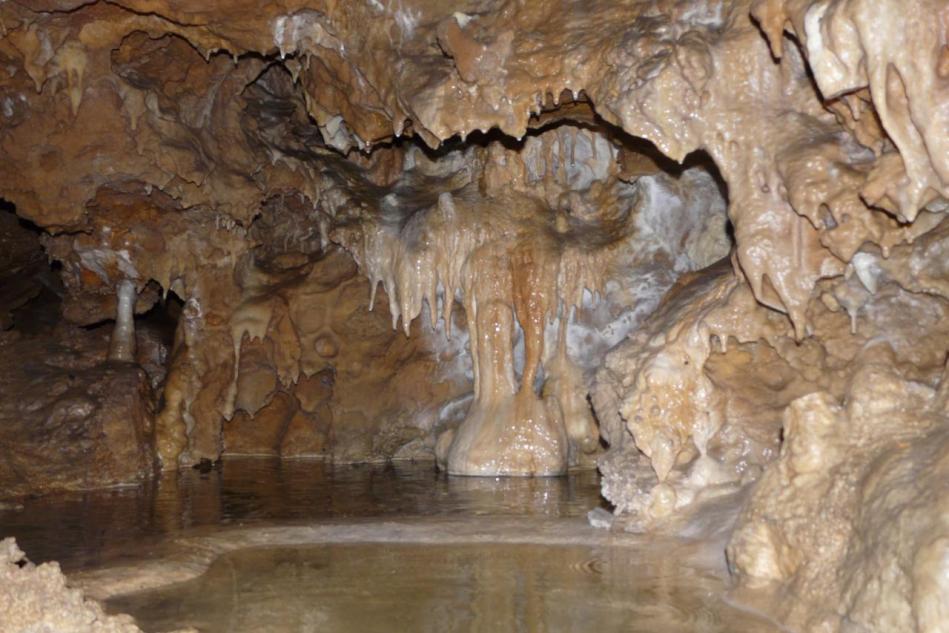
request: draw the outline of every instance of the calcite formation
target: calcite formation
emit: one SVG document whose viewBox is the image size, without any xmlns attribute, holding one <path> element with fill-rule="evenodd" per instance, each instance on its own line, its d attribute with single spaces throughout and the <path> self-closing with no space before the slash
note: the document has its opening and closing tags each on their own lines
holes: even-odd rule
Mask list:
<svg viewBox="0 0 949 633">
<path fill-rule="evenodd" d="M 784 413 L 785 442 L 779 458 L 763 475 L 741 517 L 728 550 L 732 567 L 751 599 L 799 630 L 834 630 L 844 620 L 851 626 L 883 631 L 940 631 L 947 621 L 946 520 L 949 510 L 949 445 L 945 425 L 945 378 L 935 390 L 923 384 L 901 379 L 885 365 L 869 363 L 853 377 L 843 404 L 827 392 L 818 391 L 794 400 Z"/>
<path fill-rule="evenodd" d="M 55 631 L 63 633 L 140 633 L 141 629 L 137 627 L 129 616 L 108 616 L 97 602 L 85 598 L 79 589 L 69 588 L 58 564 L 54 562 L 36 566 L 28 561 L 13 539 L 0 540 L 0 610 L 4 627 L 11 631 Z"/>
<path fill-rule="evenodd" d="M 553 475 L 597 463 L 619 527 L 676 530 L 700 507 L 745 498 L 727 554 L 738 584 L 779 619 L 803 630 L 942 631 L 947 590 L 945 394 L 949 169 L 949 5 L 943 0 L 604 0 L 595 2 L 250 0 L 13 0 L 0 4 L 0 195 L 25 223 L 3 209 L 0 304 L 5 369 L 0 477 L 17 491 L 118 483 L 233 453 L 322 457 L 342 461 L 423 457 L 458 475 Z M 17 445 L 45 454 L 78 449 L 72 429 L 85 429 L 83 449 L 52 477 L 33 476 Z M 12 401 L 8 394 L 48 373 L 65 386 Z M 176 322 L 173 342 L 147 335 L 155 314 Z M 42 301 L 58 307 L 48 328 L 24 325 Z M 66 361 L 62 350 L 80 340 L 85 361 Z M 36 364 L 16 369 L 17 358 L 32 355 Z"/>
</svg>

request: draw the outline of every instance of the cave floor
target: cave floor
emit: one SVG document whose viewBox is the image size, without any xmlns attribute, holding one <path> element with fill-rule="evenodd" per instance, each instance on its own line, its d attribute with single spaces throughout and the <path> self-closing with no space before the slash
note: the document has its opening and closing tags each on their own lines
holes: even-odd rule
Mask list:
<svg viewBox="0 0 949 633">
<path fill-rule="evenodd" d="M 333 466 L 318 462 L 242 458 L 227 460 L 205 473 L 193 469 L 170 474 L 142 487 L 45 496 L 0 510 L 3 534 L 15 536 L 32 561 L 59 560 L 73 584 L 104 603 L 109 611 L 131 613 L 147 633 L 192 627 L 204 633 L 249 631 L 500 630 L 584 631 L 588 630 L 741 632 L 778 630 L 759 618 L 730 606 L 720 544 L 702 540 L 660 539 L 590 527 L 585 513 L 602 505 L 597 474 L 591 470 L 559 478 L 457 478 L 436 473 L 430 464 Z"/>
</svg>

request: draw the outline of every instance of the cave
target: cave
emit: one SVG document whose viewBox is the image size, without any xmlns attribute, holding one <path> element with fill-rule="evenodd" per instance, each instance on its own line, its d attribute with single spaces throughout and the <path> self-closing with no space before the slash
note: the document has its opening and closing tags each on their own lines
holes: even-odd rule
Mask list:
<svg viewBox="0 0 949 633">
<path fill-rule="evenodd" d="M 947 0 L 468 0 L 291 0 L 11 0 L 0 3 L 0 318 L 0 631 L 75 633 L 290 631 L 633 631 L 654 632 L 945 633 L 949 622 L 949 7 Z"/>
</svg>

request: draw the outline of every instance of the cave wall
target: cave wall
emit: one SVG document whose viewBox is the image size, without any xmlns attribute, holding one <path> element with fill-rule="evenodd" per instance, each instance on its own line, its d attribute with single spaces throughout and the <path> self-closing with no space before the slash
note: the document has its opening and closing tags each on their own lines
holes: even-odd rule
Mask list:
<svg viewBox="0 0 949 633">
<path fill-rule="evenodd" d="M 415 141 L 398 142 L 369 154 L 339 155 L 305 110 L 306 96 L 283 65 L 258 66 L 237 99 L 207 104 L 210 118 L 195 134 L 240 135 L 248 152 L 264 153 L 278 183 L 259 183 L 253 215 L 243 223 L 217 200 L 191 205 L 178 189 L 120 176 L 94 191 L 78 227 L 48 227 L 43 243 L 49 257 L 62 265 L 64 319 L 87 328 L 116 316 L 123 287 L 135 286 L 134 313 L 142 315 L 171 297 L 183 301 L 174 343 L 165 350 L 167 376 L 155 386 L 155 439 L 159 465 L 169 468 L 233 454 L 325 457 L 338 461 L 434 457 L 437 437 L 458 427 L 478 382 L 469 354 L 470 307 L 485 266 L 502 271 L 512 266 L 508 253 L 519 248 L 544 276 L 551 258 L 563 260 L 563 270 L 549 278 L 521 280 L 521 295 L 542 284 L 547 304 L 536 306 L 530 345 L 521 320 L 511 320 L 506 380 L 521 382 L 526 401 L 556 432 L 570 422 L 572 437 L 558 442 L 553 471 L 591 461 L 599 449 L 596 425 L 586 400 L 587 382 L 605 352 L 639 322 L 679 274 L 726 256 L 725 205 L 719 173 L 706 156 L 677 168 L 649 145 L 600 120 L 586 103 L 539 119 L 522 142 L 484 134 L 470 144 L 456 141 L 435 152 Z M 168 77 L 169 67 L 149 60 L 172 51 L 206 74 L 209 63 L 173 35 L 153 39 L 134 32 L 109 54 L 110 68 L 121 80 L 153 96 L 157 88 L 197 92 L 206 86 Z M 513 280 L 498 290 L 502 310 L 513 310 Z M 470 254 L 479 249 L 494 253 L 495 261 L 486 264 Z M 171 110 L 188 101 L 167 99 Z M 415 322 L 425 304 L 427 320 Z M 231 61 L 220 72 L 234 72 Z"/>
<path fill-rule="evenodd" d="M 942 23 L 917 18 L 940 10 L 939 3 L 914 2 L 910 11 L 892 10 L 891 39 L 911 32 L 933 63 L 920 65 L 886 37 L 865 34 L 876 14 L 870 3 L 617 3 L 549 15 L 541 7 L 475 6 L 450 12 L 424 5 L 389 10 L 367 2 L 292 7 L 121 2 L 4 7 L 4 152 L 0 189 L 22 215 L 48 231 L 47 250 L 64 265 L 66 317 L 82 325 L 112 317 L 120 285 L 134 282 L 139 312 L 170 291 L 187 303 L 156 428 L 159 457 L 165 466 L 219 455 L 222 420 L 256 412 L 275 390 L 246 384 L 256 401 L 237 405 L 243 337 L 281 339 L 269 355 L 282 389 L 319 370 L 296 359 L 289 324 L 264 298 L 337 242 L 352 253 L 373 287 L 384 285 L 393 322 L 407 324 L 427 305 L 452 310 L 443 293 L 464 290 L 479 265 L 503 269 L 516 246 L 521 262 L 534 261 L 521 281 L 500 279 L 495 299 L 514 311 L 510 335 L 472 345 L 477 409 L 501 406 L 511 393 L 482 404 L 477 394 L 483 379 L 509 393 L 533 390 L 534 363 L 552 349 L 541 321 L 582 303 L 584 291 L 599 297 L 627 239 L 649 242 L 642 226 L 627 230 L 629 184 L 662 170 L 655 160 L 682 160 L 702 149 L 726 184 L 735 242 L 733 265 L 758 302 L 787 315 L 799 340 L 809 332 L 807 309 L 819 280 L 842 275 L 868 240 L 884 252 L 933 226 L 939 201 L 945 190 Z M 517 142 L 484 140 L 468 153 L 441 148 L 425 173 L 410 154 L 417 139 L 431 147 L 496 129 Z M 481 374 L 477 347 L 513 347 L 521 334 L 529 367 Z M 507 234 L 498 254 L 470 257 L 485 236 Z M 267 424 L 281 429 L 294 408 L 279 397 Z M 618 134 L 654 143 L 653 153 L 622 147 Z M 555 163 L 580 151 L 586 167 L 572 173 Z M 475 292 L 461 293 L 469 326 L 476 326 Z M 544 420 L 548 412 L 525 396 L 517 406 Z M 579 132 L 542 131 L 560 120 L 580 125 Z M 590 144 L 585 126 L 609 132 Z M 501 211 L 494 226 L 482 214 L 488 206 Z M 542 422 L 542 435 L 556 434 L 562 424 Z M 561 238 L 533 243 L 551 227 Z M 427 251 L 412 243 L 422 234 L 432 243 Z M 531 205 L 538 208 L 539 225 L 529 227 Z M 470 236 L 453 245 L 446 234 Z"/>
</svg>

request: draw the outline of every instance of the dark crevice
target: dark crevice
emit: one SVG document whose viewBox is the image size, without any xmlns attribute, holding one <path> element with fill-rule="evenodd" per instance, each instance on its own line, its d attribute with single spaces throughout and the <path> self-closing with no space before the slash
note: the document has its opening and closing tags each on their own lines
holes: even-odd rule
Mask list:
<svg viewBox="0 0 949 633">
<path fill-rule="evenodd" d="M 16 215 L 16 206 L 9 201 L 0 198 L 0 330 L 12 329 L 28 335 L 38 334 L 53 329 L 60 320 L 60 309 L 64 289 L 59 274 L 60 264 L 49 262 L 41 244 L 42 230 L 32 222 Z"/>
</svg>

